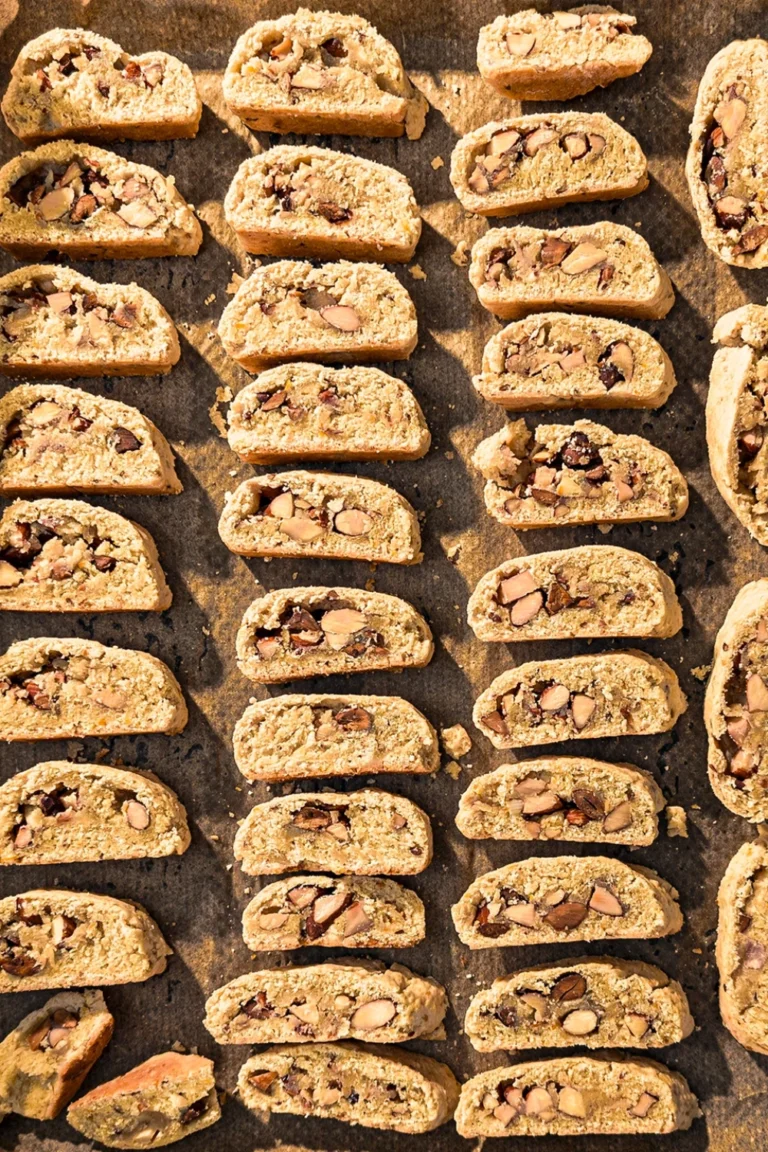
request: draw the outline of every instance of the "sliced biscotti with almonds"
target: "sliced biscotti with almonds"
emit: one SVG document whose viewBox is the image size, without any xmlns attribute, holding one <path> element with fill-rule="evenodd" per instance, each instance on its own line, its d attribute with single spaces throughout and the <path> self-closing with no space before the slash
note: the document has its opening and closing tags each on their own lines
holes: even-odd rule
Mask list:
<svg viewBox="0 0 768 1152">
<path fill-rule="evenodd" d="M 92 145 L 62 139 L 21 154 L 0 168 L 0 245 L 19 259 L 41 258 L 53 251 L 78 259 L 101 259 L 196 255 L 202 241 L 202 229 L 192 210 L 177 190 L 173 177 L 165 177 L 151 167 L 129 161 L 116 154 Z"/>
<path fill-rule="evenodd" d="M 158 732 L 176 734 L 184 728 L 188 717 L 187 708 L 178 682 L 164 663 L 148 653 L 103 645 L 95 641 L 71 638 L 34 638 L 13 643 L 0 657 L 0 740 L 17 741 Z"/>
<path fill-rule="evenodd" d="M 262 683 L 279 683 L 313 676 L 408 667 L 422 667 L 429 663 L 434 649 L 431 631 L 422 616 L 407 602 L 397 597 L 355 588 L 301 587 L 274 590 L 254 601 L 244 615 L 236 640 L 238 666 L 245 676 Z"/>
<path fill-rule="evenodd" d="M 551 308 L 602 315 L 656 319 L 667 315 L 674 302 L 674 292 L 668 276 L 657 262 L 646 240 L 631 228 L 603 221 L 590 225 L 545 230 L 523 225 L 489 230 L 473 246 L 469 277 L 482 306 L 503 319 L 515 319 Z"/>
<path fill-rule="evenodd" d="M 720 981 L 719 1003 L 723 1022 L 738 1042 L 752 1051 L 768 1054 L 768 875 L 768 847 L 759 840 L 742 846 L 728 864 L 718 892 L 719 914 L 716 953 Z"/>
</svg>

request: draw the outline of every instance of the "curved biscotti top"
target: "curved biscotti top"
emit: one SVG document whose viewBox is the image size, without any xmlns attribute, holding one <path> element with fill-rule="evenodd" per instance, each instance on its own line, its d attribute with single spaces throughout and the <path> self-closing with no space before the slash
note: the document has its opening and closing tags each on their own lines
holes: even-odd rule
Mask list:
<svg viewBox="0 0 768 1152">
<path fill-rule="evenodd" d="M 718 891 L 719 915 L 716 954 L 720 980 L 720 1007 L 723 1021 L 737 1040 L 748 1049 L 766 1054 L 768 1050 L 765 1007 L 768 1000 L 768 930 L 764 911 L 768 889 L 768 848 L 762 840 L 742 845 L 728 864 Z"/>
<path fill-rule="evenodd" d="M 172 1091 L 173 1087 L 191 1077 L 208 1076 L 213 1087 L 214 1064 L 210 1059 L 194 1054 L 182 1054 L 174 1052 L 163 1052 L 155 1055 L 124 1074 L 99 1085 L 76 1101 L 74 1108 L 78 1109 L 97 1101 L 135 1093 L 156 1090 Z"/>
</svg>

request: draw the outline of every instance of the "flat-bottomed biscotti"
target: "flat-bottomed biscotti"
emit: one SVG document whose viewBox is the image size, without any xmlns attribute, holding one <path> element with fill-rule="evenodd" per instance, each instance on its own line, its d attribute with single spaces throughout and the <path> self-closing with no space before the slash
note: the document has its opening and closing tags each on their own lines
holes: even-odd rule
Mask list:
<svg viewBox="0 0 768 1152">
<path fill-rule="evenodd" d="M 768 847 L 760 840 L 741 846 L 728 865 L 719 888 L 718 899 L 719 914 L 716 953 L 719 976 L 719 1003 L 723 1022 L 738 1042 L 752 1051 L 768 1055 Z"/>
</svg>

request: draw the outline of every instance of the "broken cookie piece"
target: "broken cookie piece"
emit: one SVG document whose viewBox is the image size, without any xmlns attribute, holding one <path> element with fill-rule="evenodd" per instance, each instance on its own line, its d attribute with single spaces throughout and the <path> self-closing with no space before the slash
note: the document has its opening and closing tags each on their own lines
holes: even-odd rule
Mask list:
<svg viewBox="0 0 768 1152">
<path fill-rule="evenodd" d="M 720 1010 L 723 1022 L 738 1042 L 751 1051 L 768 1055 L 768 1030 L 766 1026 L 766 1005 L 768 1001 L 768 849 L 762 840 L 742 845 L 728 865 L 718 891 L 719 914 L 716 953 L 720 982 Z"/>
</svg>

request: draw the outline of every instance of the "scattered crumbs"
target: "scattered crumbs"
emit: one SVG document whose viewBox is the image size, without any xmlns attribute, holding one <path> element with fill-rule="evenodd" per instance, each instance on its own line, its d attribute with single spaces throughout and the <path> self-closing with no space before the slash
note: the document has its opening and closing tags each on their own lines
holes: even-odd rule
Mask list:
<svg viewBox="0 0 768 1152">
<path fill-rule="evenodd" d="M 210 636 L 211 634 L 210 630 L 204 626 L 202 628 L 202 633 L 207 636 Z"/>
<path fill-rule="evenodd" d="M 700 948 L 693 948 L 692 950 L 693 954 L 698 955 L 702 955 L 704 951 Z"/>
<path fill-rule="evenodd" d="M 229 134 L 229 128 L 225 127 L 221 129 L 221 134 Z"/>
<path fill-rule="evenodd" d="M 634 227 L 638 228 L 642 227 L 642 222 L 640 221 L 636 221 L 634 225 Z"/>
<path fill-rule="evenodd" d="M 231 811 L 229 811 L 228 814 L 229 818 L 235 819 L 235 813 Z"/>
<path fill-rule="evenodd" d="M 700 811 L 702 807 L 698 804 L 692 804 L 691 806 L 692 810 Z"/>
<path fill-rule="evenodd" d="M 418 263 L 410 266 L 408 270 L 412 278 L 419 281 L 424 281 L 427 279 L 427 275 Z"/>
<path fill-rule="evenodd" d="M 234 295 L 237 290 L 244 281 L 244 277 L 238 273 L 234 272 L 225 290 L 227 295 Z"/>
<path fill-rule="evenodd" d="M 600 532 L 605 535 L 609 534 L 613 528 L 613 524 L 598 524 L 597 527 Z"/>
<path fill-rule="evenodd" d="M 215 834 L 211 834 L 208 838 L 212 841 L 218 842 L 221 838 L 219 836 Z"/>
<path fill-rule="evenodd" d="M 212 293 L 204 299 L 204 305 L 209 305 L 215 301 L 216 297 L 216 293 Z"/>
<path fill-rule="evenodd" d="M 449 461 L 454 459 L 455 458 L 455 454 L 454 452 L 449 450 L 444 453 L 444 455 L 445 459 L 449 460 Z"/>
<path fill-rule="evenodd" d="M 691 668 L 691 675 L 695 677 L 698 680 L 703 681 L 707 679 L 712 667 L 711 662 L 710 664 L 698 666 Z"/>
<path fill-rule="evenodd" d="M 457 759 L 467 754 L 472 749 L 472 741 L 466 729 L 459 723 L 447 728 L 441 729 L 441 738 L 443 746 L 449 756 Z"/>
<path fill-rule="evenodd" d="M 238 473 L 238 469 L 230 469 L 228 474 L 232 477 L 235 477 Z"/>
<path fill-rule="evenodd" d="M 373 578 L 369 578 L 365 584 L 365 590 L 371 592 L 375 591 L 375 581 Z"/>
<path fill-rule="evenodd" d="M 469 264 L 469 255 L 470 245 L 468 240 L 460 240 L 453 251 L 450 256 L 451 261 L 456 265 L 463 268 Z"/>
<path fill-rule="evenodd" d="M 209 418 L 221 437 L 227 439 L 227 430 L 225 421 L 223 416 L 219 409 L 219 405 L 233 399 L 233 394 L 230 386 L 219 386 L 216 390 L 216 399 L 209 409 Z"/>
<path fill-rule="evenodd" d="M 243 891 L 245 895 L 249 895 L 251 894 L 251 890 L 250 886 L 243 887 Z"/>
<path fill-rule="evenodd" d="M 665 810 L 665 815 L 667 823 L 667 835 L 672 838 L 681 837 L 688 838 L 687 821 L 687 816 L 685 810 L 679 806 L 668 805 Z"/>
<path fill-rule="evenodd" d="M 451 760 L 444 765 L 444 770 L 452 779 L 457 780 L 462 770 L 461 765 L 455 761 Z"/>
<path fill-rule="evenodd" d="M 439 508 L 443 507 L 444 503 L 443 499 L 439 497 L 435 504 L 435 508 Z"/>
<path fill-rule="evenodd" d="M 669 560 L 672 564 L 676 564 L 680 558 L 680 553 L 675 550 L 669 553 Z"/>
<path fill-rule="evenodd" d="M 240 792 L 244 791 L 243 790 L 241 786 L 237 786 L 236 784 L 235 789 L 235 791 Z"/>
<path fill-rule="evenodd" d="M 433 170 L 438 170 L 444 166 L 444 161 L 441 156 L 437 155 L 432 159 L 430 163 Z"/>
<path fill-rule="evenodd" d="M 181 1042 L 177 1040 L 171 1044 L 171 1050 L 177 1053 L 183 1054 L 187 1052 L 186 1048 Z"/>
<path fill-rule="evenodd" d="M 232 863 L 228 863 L 225 867 L 225 870 L 230 871 L 234 868 Z"/>
</svg>

